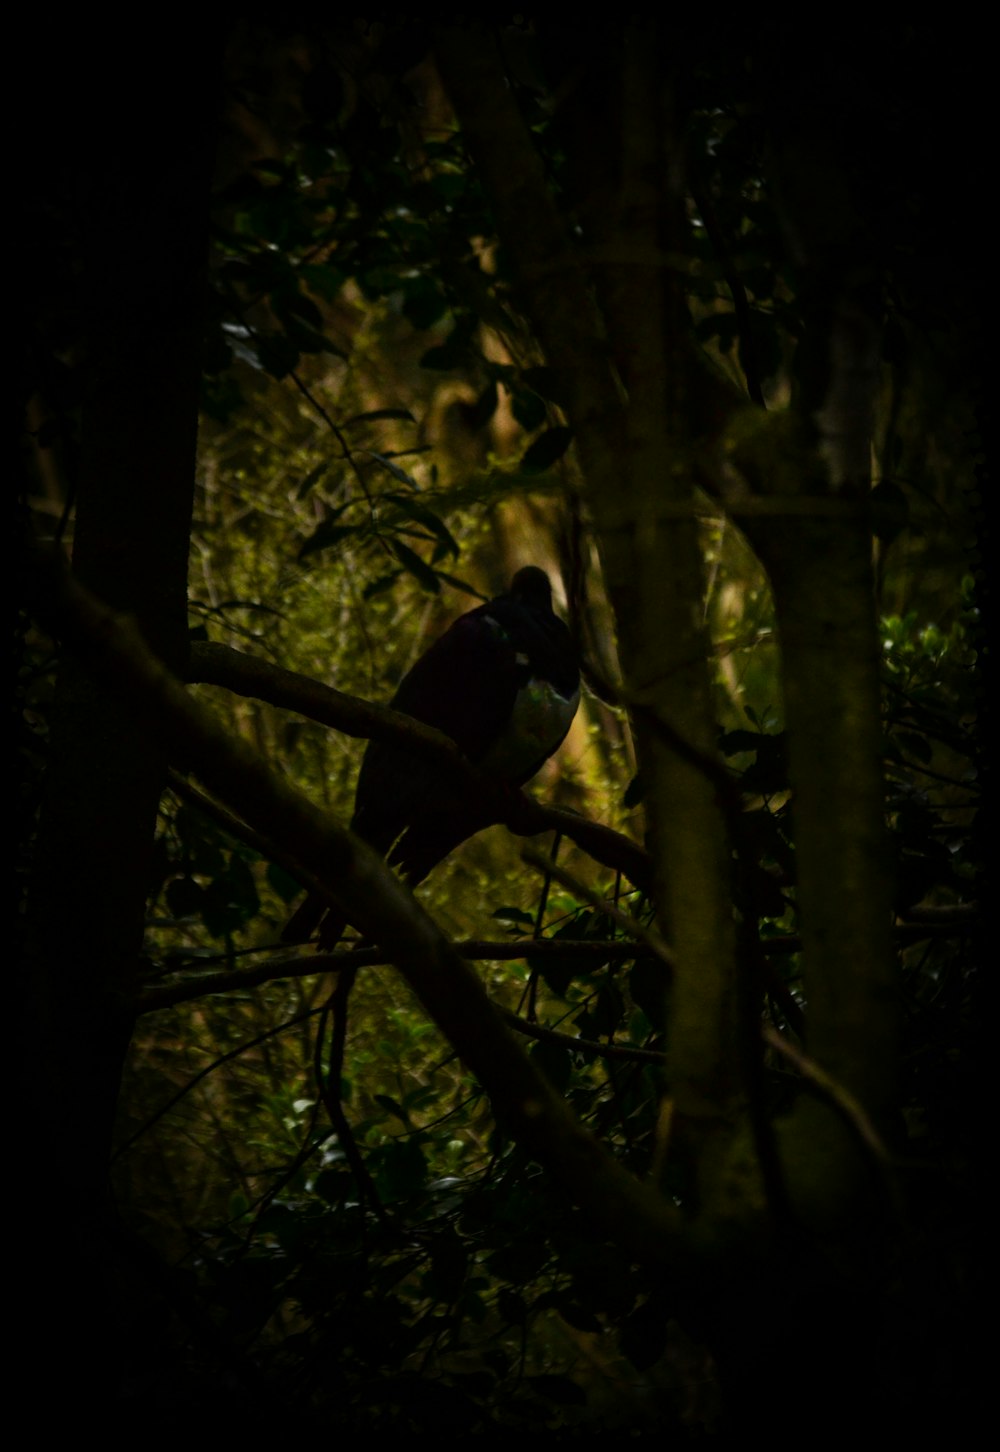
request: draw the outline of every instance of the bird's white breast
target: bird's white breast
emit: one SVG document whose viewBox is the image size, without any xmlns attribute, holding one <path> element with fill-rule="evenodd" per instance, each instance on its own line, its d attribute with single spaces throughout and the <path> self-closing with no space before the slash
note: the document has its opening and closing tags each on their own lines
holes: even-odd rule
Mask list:
<svg viewBox="0 0 1000 1452">
<path fill-rule="evenodd" d="M 563 696 L 547 681 L 533 676 L 518 692 L 508 726 L 482 759 L 481 766 L 490 774 L 505 780 L 517 780 L 543 761 L 564 738 L 575 715 L 579 700 L 579 688 L 568 698 Z"/>
</svg>

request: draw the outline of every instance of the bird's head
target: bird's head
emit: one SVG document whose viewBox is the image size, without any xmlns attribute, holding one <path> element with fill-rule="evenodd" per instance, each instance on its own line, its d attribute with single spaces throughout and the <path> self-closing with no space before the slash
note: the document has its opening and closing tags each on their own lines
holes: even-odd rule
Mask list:
<svg viewBox="0 0 1000 1452">
<path fill-rule="evenodd" d="M 545 610 L 551 610 L 552 602 L 551 584 L 545 571 L 533 564 L 522 568 L 514 575 L 509 592 L 511 596 L 530 607 Z"/>
</svg>

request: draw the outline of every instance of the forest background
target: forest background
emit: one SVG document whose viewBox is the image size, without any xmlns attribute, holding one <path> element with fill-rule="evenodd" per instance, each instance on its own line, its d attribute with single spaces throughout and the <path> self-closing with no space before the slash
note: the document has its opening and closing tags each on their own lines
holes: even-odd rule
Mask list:
<svg viewBox="0 0 1000 1452">
<path fill-rule="evenodd" d="M 977 813 L 982 770 L 984 356 L 988 283 L 983 79 L 954 35 L 888 25 L 813 52 L 783 29 L 604 20 L 589 28 L 518 19 L 489 28 L 350 19 L 323 27 L 165 26 L 152 51 L 88 32 L 23 36 L 32 100 L 18 175 L 21 530 L 72 551 L 73 578 L 26 544 L 18 614 L 20 1147 L 28 1355 L 55 1358 L 68 1409 L 281 1419 L 322 1429 L 467 1434 L 534 1428 L 565 1439 L 603 1429 L 695 1439 L 794 1419 L 925 1427 L 962 1420 L 978 1386 L 976 1177 L 984 1114 L 972 1072 L 980 976 Z M 569 739 L 522 799 L 497 794 L 440 741 L 377 708 L 430 641 L 528 561 L 547 568 L 583 658 L 585 697 Z M 414 899 L 345 832 L 363 742 L 380 735 L 435 759 L 450 789 L 483 795 L 498 823 L 452 855 Z M 371 947 L 322 957 L 278 942 L 300 883 L 327 890 Z"/>
</svg>

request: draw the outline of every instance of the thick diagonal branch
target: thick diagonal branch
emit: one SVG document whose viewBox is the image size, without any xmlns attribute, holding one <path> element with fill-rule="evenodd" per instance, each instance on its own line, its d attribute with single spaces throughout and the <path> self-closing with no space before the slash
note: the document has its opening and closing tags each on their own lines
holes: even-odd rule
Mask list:
<svg viewBox="0 0 1000 1452">
<path fill-rule="evenodd" d="M 489 1094 L 499 1121 L 552 1173 L 565 1192 L 588 1212 L 603 1234 L 619 1239 L 626 1227 L 629 1252 L 651 1263 L 691 1267 L 690 1249 L 684 1253 L 680 1219 L 674 1207 L 628 1175 L 579 1123 L 552 1090 L 490 1005 L 481 983 L 409 892 L 376 853 L 279 779 L 245 743 L 232 737 L 145 646 L 132 624 L 105 608 L 51 559 L 42 571 L 48 588 L 39 604 L 98 677 L 127 703 L 142 728 L 155 734 L 175 762 L 191 771 L 215 794 L 264 836 L 294 835 L 303 861 L 320 880 L 334 884 L 330 897 L 360 931 L 383 948 L 452 1045 Z"/>
</svg>

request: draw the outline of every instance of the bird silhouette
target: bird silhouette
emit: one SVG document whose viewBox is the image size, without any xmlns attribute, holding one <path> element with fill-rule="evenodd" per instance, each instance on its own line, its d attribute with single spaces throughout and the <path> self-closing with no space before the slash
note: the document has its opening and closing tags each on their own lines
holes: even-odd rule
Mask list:
<svg viewBox="0 0 1000 1452">
<path fill-rule="evenodd" d="M 578 707 L 580 675 L 577 654 L 567 626 L 553 612 L 550 579 L 540 567 L 528 566 L 516 572 L 508 591 L 460 617 L 411 667 L 391 700 L 392 707 L 448 735 L 473 764 L 498 782 L 516 789 L 530 780 L 564 740 Z M 357 784 L 352 829 L 398 868 L 411 885 L 416 885 L 458 845 L 497 819 L 488 806 L 459 795 L 435 763 L 399 746 L 372 741 L 366 749 Z M 309 894 L 293 915 L 282 934 L 286 942 L 304 942 L 320 927 L 320 947 L 329 950 L 339 941 L 346 921 L 315 894 Z"/>
</svg>

